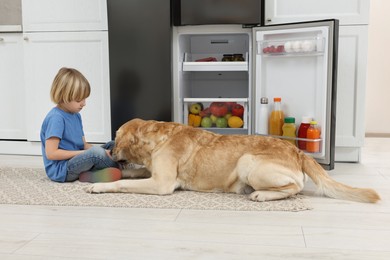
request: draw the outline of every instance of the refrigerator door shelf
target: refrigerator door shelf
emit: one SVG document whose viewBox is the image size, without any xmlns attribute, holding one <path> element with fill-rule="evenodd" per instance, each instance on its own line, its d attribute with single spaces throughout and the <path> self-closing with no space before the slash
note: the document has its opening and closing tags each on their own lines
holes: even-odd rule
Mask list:
<svg viewBox="0 0 390 260">
<path fill-rule="evenodd" d="M 244 125 L 240 128 L 230 128 L 229 126 L 225 128 L 216 127 L 214 123 L 212 127 L 202 128 L 203 129 L 213 131 L 220 133 L 237 134 L 248 134 L 249 125 L 248 124 L 248 98 L 184 98 L 183 101 L 184 108 L 183 109 L 184 113 L 183 114 L 183 123 L 188 126 L 188 117 L 190 113 L 190 106 L 195 103 L 202 103 L 204 109 L 208 108 L 212 102 L 234 102 L 239 104 L 244 107 L 243 121 Z"/>
<path fill-rule="evenodd" d="M 254 134 L 258 135 L 272 137 L 287 140 L 294 140 L 294 142 L 300 141 L 304 141 L 307 143 L 319 143 L 319 151 L 314 153 L 313 152 L 309 152 L 304 149 L 302 151 L 313 156 L 320 157 L 324 156 L 323 149 L 322 150 L 323 144 L 322 146 L 323 140 L 322 138 L 316 139 L 301 138 L 295 137 L 280 136 L 274 135 L 268 135 L 256 133 Z"/>
<path fill-rule="evenodd" d="M 245 61 L 228 61 L 230 62 L 221 61 L 224 54 L 196 54 L 184 53 L 183 71 L 248 71 L 249 66 L 248 65 L 248 53 L 245 53 L 244 58 L 245 56 Z M 206 58 L 208 57 L 212 57 L 217 59 L 217 61 L 206 61 L 208 62 L 197 61 L 195 60 Z"/>
<path fill-rule="evenodd" d="M 258 41 L 257 54 L 261 55 L 268 56 L 302 55 L 323 55 L 324 51 L 325 41 L 324 37 L 308 37 L 306 38 L 285 39 L 279 40 L 270 40 Z"/>
</svg>

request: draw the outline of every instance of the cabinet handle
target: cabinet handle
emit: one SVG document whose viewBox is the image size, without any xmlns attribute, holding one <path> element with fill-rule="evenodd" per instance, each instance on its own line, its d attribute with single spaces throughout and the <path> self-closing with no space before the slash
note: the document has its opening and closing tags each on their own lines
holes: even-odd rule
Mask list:
<svg viewBox="0 0 390 260">
<path fill-rule="evenodd" d="M 268 22 L 272 22 L 272 19 L 268 18 L 265 20 Z"/>
<path fill-rule="evenodd" d="M 26 41 L 29 41 L 29 38 L 27 37 L 22 38 Z"/>
<path fill-rule="evenodd" d="M 5 40 L 4 39 L 4 38 L 0 38 L 0 42 Z"/>
</svg>

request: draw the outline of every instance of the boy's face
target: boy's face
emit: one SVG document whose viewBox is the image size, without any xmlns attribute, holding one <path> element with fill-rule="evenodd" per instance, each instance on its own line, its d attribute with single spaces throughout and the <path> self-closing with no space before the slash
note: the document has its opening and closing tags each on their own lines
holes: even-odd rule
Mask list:
<svg viewBox="0 0 390 260">
<path fill-rule="evenodd" d="M 61 104 L 61 107 L 68 112 L 73 113 L 77 113 L 81 111 L 86 104 L 86 99 L 84 99 L 80 101 L 72 101 L 69 103 L 65 103 Z"/>
</svg>

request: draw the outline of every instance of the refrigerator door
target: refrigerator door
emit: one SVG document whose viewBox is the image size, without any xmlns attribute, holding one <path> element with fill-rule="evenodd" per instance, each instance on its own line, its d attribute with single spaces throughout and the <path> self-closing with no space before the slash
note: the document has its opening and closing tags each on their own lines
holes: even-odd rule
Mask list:
<svg viewBox="0 0 390 260">
<path fill-rule="evenodd" d="M 319 143 L 320 148 L 318 152 L 312 153 L 306 152 L 312 156 L 327 169 L 333 169 L 334 164 L 336 95 L 337 59 L 338 27 L 338 20 L 323 20 L 310 22 L 279 25 L 253 28 L 253 76 L 254 96 L 253 107 L 254 111 L 252 119 L 255 134 L 259 134 L 260 99 L 268 96 L 269 104 L 268 110 L 272 111 L 273 97 L 282 97 L 282 107 L 285 117 L 294 117 L 297 129 L 301 123 L 302 117 L 309 117 L 318 122 L 321 130 L 321 135 L 319 139 L 295 139 L 309 143 Z"/>
</svg>

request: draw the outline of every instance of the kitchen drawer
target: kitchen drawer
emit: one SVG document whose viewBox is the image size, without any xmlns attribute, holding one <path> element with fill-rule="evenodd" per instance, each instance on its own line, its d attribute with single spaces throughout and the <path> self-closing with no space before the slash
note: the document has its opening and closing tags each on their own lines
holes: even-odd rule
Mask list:
<svg viewBox="0 0 390 260">
<path fill-rule="evenodd" d="M 183 114 L 183 123 L 189 126 L 189 121 L 190 109 L 191 105 L 197 103 L 201 103 L 204 109 L 208 108 L 214 102 L 234 102 L 243 106 L 244 110 L 242 118 L 243 122 L 242 127 L 238 128 L 232 128 L 228 126 L 226 127 L 217 127 L 214 121 L 211 127 L 204 127 L 198 126 L 201 128 L 207 130 L 224 134 L 248 134 L 250 129 L 248 120 L 249 116 L 248 111 L 248 107 L 249 107 L 247 98 L 184 98 L 183 103 L 184 108 L 183 109 L 184 113 Z M 197 120 L 201 120 L 204 117 L 197 115 L 195 116 L 199 116 Z M 219 117 L 215 117 L 216 120 Z M 225 117 L 224 115 L 220 117 Z M 231 113 L 229 109 L 229 113 Z"/>
</svg>

